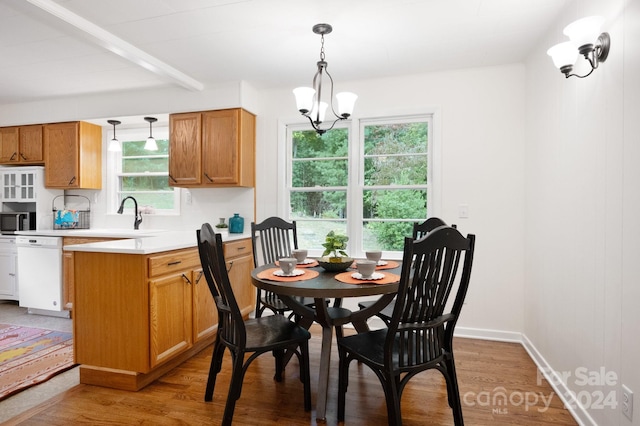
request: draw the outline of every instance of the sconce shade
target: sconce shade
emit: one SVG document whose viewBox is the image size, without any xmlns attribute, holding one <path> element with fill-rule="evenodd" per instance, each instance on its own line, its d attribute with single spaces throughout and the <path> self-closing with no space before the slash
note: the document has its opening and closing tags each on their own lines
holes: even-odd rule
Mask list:
<svg viewBox="0 0 640 426">
<path fill-rule="evenodd" d="M 555 45 L 548 49 L 547 54 L 551 57 L 553 61 L 555 66 L 559 69 L 566 66 L 573 66 L 576 61 L 578 56 L 578 52 L 572 42 L 564 42 Z"/>
<path fill-rule="evenodd" d="M 601 27 L 604 22 L 604 18 L 600 16 L 590 16 L 575 21 L 564 28 L 563 33 L 569 37 L 575 48 L 579 49 L 584 46 L 595 44 L 598 37 L 601 33 Z"/>
</svg>

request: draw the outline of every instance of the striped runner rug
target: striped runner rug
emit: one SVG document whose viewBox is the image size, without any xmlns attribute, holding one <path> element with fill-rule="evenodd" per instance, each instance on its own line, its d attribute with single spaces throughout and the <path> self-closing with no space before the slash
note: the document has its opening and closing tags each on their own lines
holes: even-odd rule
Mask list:
<svg viewBox="0 0 640 426">
<path fill-rule="evenodd" d="M 62 372 L 74 367 L 73 346 L 73 341 L 71 333 L 34 328 L 14 325 L 0 324 L 0 400 L 34 385 L 41 383 Z"/>
</svg>

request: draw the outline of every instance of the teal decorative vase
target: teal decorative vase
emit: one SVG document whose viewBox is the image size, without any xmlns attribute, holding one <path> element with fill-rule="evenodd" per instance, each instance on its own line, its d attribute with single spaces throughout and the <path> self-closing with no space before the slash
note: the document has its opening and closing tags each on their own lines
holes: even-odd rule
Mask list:
<svg viewBox="0 0 640 426">
<path fill-rule="evenodd" d="M 240 216 L 239 215 L 238 213 L 234 213 L 233 217 L 229 218 L 229 233 L 243 233 L 244 229 L 244 218 Z"/>
</svg>

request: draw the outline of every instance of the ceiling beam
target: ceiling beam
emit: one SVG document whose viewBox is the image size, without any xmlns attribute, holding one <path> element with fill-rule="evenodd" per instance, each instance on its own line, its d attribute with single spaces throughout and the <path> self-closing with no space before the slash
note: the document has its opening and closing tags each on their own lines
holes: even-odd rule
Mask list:
<svg viewBox="0 0 640 426">
<path fill-rule="evenodd" d="M 82 17 L 74 13 L 51 0 L 27 0 L 32 4 L 80 30 L 88 35 L 95 43 L 143 68 L 156 74 L 174 81 L 179 85 L 188 89 L 196 91 L 202 91 L 204 87 L 203 83 L 174 68 L 166 63 L 149 54 Z"/>
</svg>

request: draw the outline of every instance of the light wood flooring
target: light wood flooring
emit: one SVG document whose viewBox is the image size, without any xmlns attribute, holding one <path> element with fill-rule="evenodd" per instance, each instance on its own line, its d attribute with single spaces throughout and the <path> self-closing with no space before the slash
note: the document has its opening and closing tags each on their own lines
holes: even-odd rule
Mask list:
<svg viewBox="0 0 640 426">
<path fill-rule="evenodd" d="M 77 424 L 110 425 L 220 425 L 229 381 L 230 359 L 227 351 L 222 373 L 218 377 L 213 403 L 204 403 L 203 396 L 212 349 L 208 348 L 139 392 L 127 392 L 81 384 L 8 421 L 6 425 L 72 425 Z M 455 340 L 459 384 L 466 425 L 572 425 L 576 423 L 546 381 L 539 382 L 536 367 L 520 344 L 459 338 Z M 337 403 L 337 352 L 334 346 L 326 422 L 316 421 L 314 412 L 304 412 L 302 385 L 299 381 L 298 364 L 295 359 L 287 366 L 284 382 L 278 383 L 273 380 L 273 358 L 268 354 L 259 357 L 250 367 L 245 377 L 242 395 L 236 406 L 233 425 L 337 425 L 335 414 Z M 452 415 L 447 403 L 445 383 L 440 374 L 434 370 L 415 376 L 405 390 L 402 401 L 403 425 L 453 425 Z M 376 376 L 365 366 L 354 362 L 351 366 L 345 425 L 381 425 L 387 423 L 384 396 Z M 311 344 L 312 402 L 315 406 L 320 346 L 320 329 L 313 326 Z"/>
</svg>

